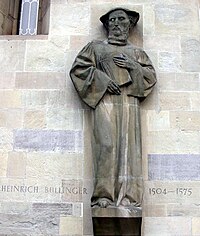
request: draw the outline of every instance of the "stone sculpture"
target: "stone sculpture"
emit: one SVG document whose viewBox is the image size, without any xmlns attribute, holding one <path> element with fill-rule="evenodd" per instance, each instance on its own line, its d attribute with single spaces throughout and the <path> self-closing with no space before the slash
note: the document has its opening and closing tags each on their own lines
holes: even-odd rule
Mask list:
<svg viewBox="0 0 200 236">
<path fill-rule="evenodd" d="M 100 18 L 100 20 L 108 31 L 108 39 L 104 41 L 92 41 L 85 46 L 77 56 L 70 72 L 71 79 L 80 97 L 91 109 L 93 119 L 91 124 L 93 128 L 93 143 L 92 141 L 95 176 L 94 190 L 91 201 L 91 206 L 104 208 L 113 206 L 118 207 L 140 207 L 142 202 L 143 190 L 141 141 L 140 102 L 145 99 L 152 90 L 156 82 L 156 75 L 152 64 L 146 53 L 141 49 L 136 47 L 128 41 L 130 27 L 135 26 L 139 19 L 139 13 L 123 8 L 116 8 L 111 10 Z"/>
</svg>

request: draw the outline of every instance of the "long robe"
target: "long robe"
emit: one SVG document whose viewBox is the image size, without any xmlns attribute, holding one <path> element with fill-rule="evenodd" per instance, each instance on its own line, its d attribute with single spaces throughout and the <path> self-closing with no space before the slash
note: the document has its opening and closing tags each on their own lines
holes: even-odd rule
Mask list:
<svg viewBox="0 0 200 236">
<path fill-rule="evenodd" d="M 107 198 L 114 205 L 119 206 L 121 202 L 124 198 L 128 198 L 131 203 L 137 203 L 141 204 L 143 192 L 142 169 L 141 134 L 139 105 L 141 100 L 145 98 L 151 91 L 156 81 L 155 71 L 150 60 L 146 54 L 142 49 L 135 47 L 129 43 L 126 45 L 114 45 L 107 42 L 109 41 L 92 41 L 82 49 L 76 58 L 71 70 L 70 75 L 78 94 L 85 103 L 92 108 L 93 118 L 92 124 L 93 128 L 93 144 L 92 142 L 95 176 L 94 191 L 92 197 L 92 205 L 100 198 Z M 113 60 L 113 56 L 118 56 L 121 54 L 125 54 L 135 62 L 136 69 L 130 70 L 117 66 Z M 112 79 L 120 86 L 121 91 L 121 95 L 115 95 L 108 92 L 107 88 Z"/>
</svg>

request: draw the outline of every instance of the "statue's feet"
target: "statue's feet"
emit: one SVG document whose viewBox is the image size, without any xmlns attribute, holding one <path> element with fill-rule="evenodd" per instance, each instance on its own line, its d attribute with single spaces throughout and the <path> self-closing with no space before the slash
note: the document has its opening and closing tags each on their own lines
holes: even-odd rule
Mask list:
<svg viewBox="0 0 200 236">
<path fill-rule="evenodd" d="M 129 199 L 125 197 L 126 198 L 123 198 L 120 204 L 121 205 L 125 207 L 130 206 L 131 203 Z"/>
<path fill-rule="evenodd" d="M 92 207 L 95 206 L 97 206 L 101 208 L 106 208 L 111 205 L 112 205 L 112 204 L 111 200 L 110 200 L 106 198 L 100 198 L 98 199 L 90 205 L 92 205 Z"/>
<path fill-rule="evenodd" d="M 101 209 L 102 208 L 106 208 L 110 205 L 110 201 L 108 199 L 104 198 L 100 199 L 99 198 L 98 205 Z"/>
<path fill-rule="evenodd" d="M 124 207 L 130 207 L 128 206 L 137 207 L 141 207 L 141 204 L 137 202 L 131 202 L 129 198 L 125 197 L 124 197 L 121 202 L 120 205 Z"/>
</svg>

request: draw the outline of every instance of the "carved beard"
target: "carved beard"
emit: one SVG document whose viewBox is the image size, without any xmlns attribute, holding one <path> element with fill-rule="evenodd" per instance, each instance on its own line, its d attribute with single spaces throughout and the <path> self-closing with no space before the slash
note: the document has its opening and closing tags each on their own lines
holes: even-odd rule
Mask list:
<svg viewBox="0 0 200 236">
<path fill-rule="evenodd" d="M 122 45 L 126 45 L 127 43 L 128 38 L 129 34 L 129 27 L 125 28 L 127 29 L 122 29 L 119 27 L 118 26 L 116 30 L 115 29 L 116 27 L 112 27 L 114 28 L 110 28 L 108 32 L 109 32 L 108 35 L 108 42 L 112 44 Z M 117 33 L 115 32 L 118 31 Z"/>
</svg>

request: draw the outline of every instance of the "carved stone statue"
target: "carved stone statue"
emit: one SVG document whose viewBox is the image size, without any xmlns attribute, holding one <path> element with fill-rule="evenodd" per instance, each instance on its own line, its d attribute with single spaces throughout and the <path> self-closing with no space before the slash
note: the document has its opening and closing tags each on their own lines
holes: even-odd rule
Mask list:
<svg viewBox="0 0 200 236">
<path fill-rule="evenodd" d="M 140 207 L 142 202 L 143 190 L 141 141 L 140 102 L 145 99 L 152 90 L 156 82 L 156 75 L 152 64 L 149 58 L 143 50 L 132 45 L 128 40 L 130 27 L 136 25 L 139 19 L 139 13 L 122 8 L 115 8 L 101 17 L 100 20 L 108 31 L 108 39 L 104 41 L 93 41 L 87 44 L 80 52 L 77 56 L 70 72 L 70 76 L 77 91 L 82 100 L 91 108 L 93 119 L 92 123 L 93 131 L 93 144 L 92 142 L 95 176 L 94 190 L 91 201 L 92 206 L 104 208 L 113 206 L 118 207 Z"/>
</svg>

